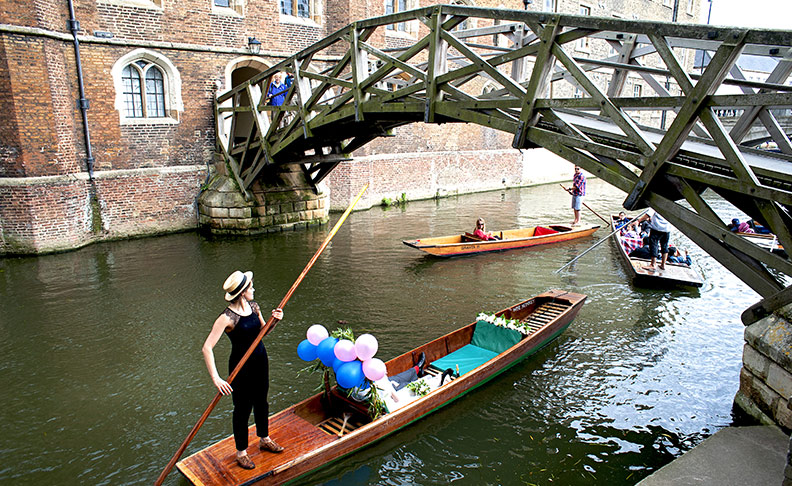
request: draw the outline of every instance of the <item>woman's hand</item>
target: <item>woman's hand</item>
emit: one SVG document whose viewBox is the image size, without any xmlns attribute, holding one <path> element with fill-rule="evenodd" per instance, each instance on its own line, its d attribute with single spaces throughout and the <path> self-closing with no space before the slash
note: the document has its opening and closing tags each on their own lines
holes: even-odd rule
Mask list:
<svg viewBox="0 0 792 486">
<path fill-rule="evenodd" d="M 282 320 L 283 318 L 283 311 L 281 308 L 277 308 L 272 310 L 272 317 L 273 317 L 278 320 Z"/>
<path fill-rule="evenodd" d="M 218 376 L 212 378 L 214 384 L 218 390 L 222 395 L 230 395 L 233 390 L 230 384 Z"/>
</svg>

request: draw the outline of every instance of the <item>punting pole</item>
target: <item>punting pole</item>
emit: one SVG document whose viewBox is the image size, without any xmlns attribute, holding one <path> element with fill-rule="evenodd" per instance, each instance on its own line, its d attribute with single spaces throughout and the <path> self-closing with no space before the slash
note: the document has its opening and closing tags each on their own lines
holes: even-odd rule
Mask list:
<svg viewBox="0 0 792 486">
<path fill-rule="evenodd" d="M 581 201 L 582 205 L 585 207 L 602 220 L 607 224 L 610 225 L 610 221 L 607 220 L 591 208 L 584 202 Z M 559 184 L 564 190 L 571 194 L 572 194 L 571 189 L 567 188 L 561 184 Z"/>
<path fill-rule="evenodd" d="M 587 253 L 592 250 L 600 244 L 618 231 L 632 223 L 645 214 L 649 209 L 649 207 L 642 212 L 624 225 L 611 232 L 610 234 L 598 241 L 596 243 L 566 264 L 561 267 L 552 273 L 558 273 L 562 270 L 576 261 L 581 257 Z"/>
<path fill-rule="evenodd" d="M 334 236 L 367 189 L 368 184 L 366 184 L 340 218 L 306 266 L 302 272 L 295 281 L 278 306 L 278 308 L 283 308 L 315 262 Z M 221 398 L 222 394 L 218 392 L 169 462 L 157 479 L 154 484 L 160 486 L 173 467 Z M 265 324 L 262 318 L 262 327 L 258 335 L 238 364 L 226 380 L 230 384 L 256 348 L 258 342 L 265 336 L 278 320 L 271 316 Z"/>
</svg>

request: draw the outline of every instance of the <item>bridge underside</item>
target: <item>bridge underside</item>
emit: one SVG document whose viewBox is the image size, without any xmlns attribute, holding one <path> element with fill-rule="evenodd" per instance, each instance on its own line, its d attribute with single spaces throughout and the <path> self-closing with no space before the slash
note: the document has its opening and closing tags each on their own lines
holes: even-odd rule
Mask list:
<svg viewBox="0 0 792 486">
<path fill-rule="evenodd" d="M 240 186 L 245 189 L 270 166 L 299 163 L 314 185 L 321 181 L 339 162 L 370 141 L 408 123 L 473 123 L 514 134 L 513 148 L 544 147 L 628 193 L 623 207 L 633 210 L 651 206 L 764 298 L 742 315 L 746 325 L 792 301 L 792 263 L 787 255 L 773 253 L 729 231 L 721 218 L 700 195 L 709 188 L 755 220 L 769 227 L 786 250 L 792 248 L 792 144 L 777 116 L 792 108 L 792 87 L 787 84 L 792 68 L 792 32 L 688 25 L 453 6 L 437 6 L 356 22 L 217 98 L 218 138 Z M 743 55 L 766 57 L 775 67 L 764 81 L 748 81 L 738 62 Z M 286 71 L 295 77 L 283 106 L 269 106 L 266 98 L 274 72 Z M 755 139 L 757 128 L 766 132 L 765 141 L 774 151 L 758 150 L 742 143 L 750 131 Z M 691 64 L 697 50 L 709 52 L 710 63 L 694 75 Z M 728 131 L 716 112 L 740 113 Z M 411 42 L 387 36 L 393 29 L 413 34 Z"/>
</svg>

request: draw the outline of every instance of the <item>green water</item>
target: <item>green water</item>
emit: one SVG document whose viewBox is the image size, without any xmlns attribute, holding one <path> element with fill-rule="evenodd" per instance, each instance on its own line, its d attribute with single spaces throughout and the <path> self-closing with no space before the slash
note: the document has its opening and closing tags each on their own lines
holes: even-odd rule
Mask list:
<svg viewBox="0 0 792 486">
<path fill-rule="evenodd" d="M 707 283 L 698 291 L 651 291 L 631 287 L 611 242 L 606 242 L 557 275 L 552 272 L 608 233 L 602 228 L 591 238 L 552 246 L 444 260 L 427 257 L 401 243 L 403 239 L 451 234 L 472 229 L 476 217 L 486 217 L 489 230 L 571 220 L 568 196 L 555 185 L 408 203 L 405 208 L 375 209 L 353 213 L 286 306 L 284 320 L 266 340 L 271 362 L 270 411 L 278 411 L 312 394 L 319 381 L 316 375 L 296 374 L 304 366 L 295 351 L 311 323 L 333 327 L 343 319 L 356 334 L 370 332 L 379 339 L 378 357 L 387 359 L 472 321 L 479 312 L 500 309 L 553 287 L 588 294 L 588 301 L 567 331 L 547 347 L 480 388 L 392 436 L 300 480 L 305 484 L 633 484 L 732 421 L 732 400 L 737 390 L 744 330 L 738 315 L 760 297 L 682 236 L 674 238 L 689 250 Z M 327 227 L 248 238 L 212 239 L 193 233 L 95 245 L 61 255 L 0 259 L 0 384 L 1 394 L 0 483 L 17 485 L 152 484 L 215 393 L 199 352 L 212 323 L 224 307 L 222 282 L 235 269 L 255 271 L 256 299 L 267 310 L 279 302 L 331 228 Z M 190 454 L 230 434 L 230 399 L 223 399 L 188 449 Z M 624 194 L 600 181 L 591 180 L 586 203 L 603 215 L 618 211 Z M 215 351 L 223 371 L 230 346 L 224 337 Z M 172 472 L 165 484 L 184 484 L 178 472 Z M 728 220 L 732 215 L 724 203 L 712 201 Z M 584 211 L 584 222 L 596 223 L 598 218 Z"/>
</svg>

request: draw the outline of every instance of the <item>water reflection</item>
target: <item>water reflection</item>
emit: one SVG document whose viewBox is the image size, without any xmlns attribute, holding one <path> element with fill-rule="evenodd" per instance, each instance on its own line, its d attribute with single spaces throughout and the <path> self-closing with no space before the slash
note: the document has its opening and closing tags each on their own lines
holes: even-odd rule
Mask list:
<svg viewBox="0 0 792 486">
<path fill-rule="evenodd" d="M 608 234 L 602 229 L 591 238 L 558 245 L 440 260 L 404 246 L 400 240 L 457 233 L 484 215 L 491 230 L 553 222 L 569 222 L 568 196 L 558 187 L 546 186 L 411 203 L 405 207 L 357 212 L 350 217 L 289 302 L 285 320 L 266 341 L 272 364 L 271 410 L 280 410 L 311 394 L 318 383 L 316 376 L 296 374 L 303 366 L 294 349 L 314 322 L 336 327 L 340 318 L 357 334 L 372 332 L 380 341 L 378 356 L 387 359 L 471 321 L 481 311 L 494 311 L 553 287 L 585 293 L 590 297 L 575 322 L 555 342 L 486 385 L 411 426 L 302 480 L 303 484 L 414 484 L 481 483 L 632 484 L 731 421 L 731 404 L 737 389 L 743 339 L 739 313 L 759 298 L 683 236 L 676 236 L 707 280 L 699 292 L 642 290 L 631 286 L 610 242 L 605 242 L 560 273 L 553 272 Z M 75 252 L 31 258 L 0 259 L 0 386 L 3 390 L 0 482 L 14 484 L 138 484 L 154 480 L 214 394 L 200 355 L 200 346 L 223 305 L 221 284 L 232 269 L 254 270 L 258 299 L 265 310 L 280 300 L 323 240 L 329 227 L 247 238 L 213 239 L 190 233 L 91 246 Z M 222 400 L 187 451 L 192 453 L 230 434 L 230 400 Z M 617 210 L 625 195 L 598 180 L 590 180 L 587 203 L 603 215 Z M 224 342 L 216 348 L 217 362 L 225 362 L 230 347 Z M 597 223 L 596 217 L 584 211 L 584 222 Z M 166 483 L 183 484 L 175 472 Z"/>
</svg>

